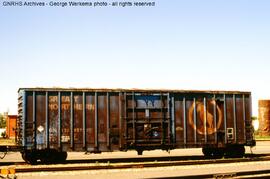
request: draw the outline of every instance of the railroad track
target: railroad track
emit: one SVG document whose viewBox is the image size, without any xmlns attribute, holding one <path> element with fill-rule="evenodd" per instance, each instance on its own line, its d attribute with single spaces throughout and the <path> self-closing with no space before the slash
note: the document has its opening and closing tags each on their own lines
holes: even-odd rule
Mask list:
<svg viewBox="0 0 270 179">
<path fill-rule="evenodd" d="M 164 158 L 160 157 L 158 162 L 158 160 L 153 161 L 152 157 L 152 161 L 148 161 L 138 162 L 130 161 L 123 163 L 115 163 L 111 162 L 103 163 L 98 162 L 92 163 L 72 163 L 66 164 L 68 163 L 56 165 L 38 165 L 34 166 L 28 165 L 17 165 L 16 168 L 16 173 L 38 172 L 61 171 L 68 171 L 91 170 L 114 169 L 121 169 L 138 168 L 161 167 L 176 166 L 191 165 L 214 164 L 219 164 L 232 163 L 243 162 L 266 161 L 270 161 L 270 154 L 261 154 L 259 155 L 254 155 L 248 158 L 223 159 L 215 159 L 193 160 L 182 160 L 174 161 L 170 160 L 164 161 Z M 141 158 L 139 159 L 143 159 L 145 158 Z M 107 159 L 103 159 L 101 160 L 105 160 Z"/>
<path fill-rule="evenodd" d="M 124 158 L 126 157 L 120 158 L 112 158 L 92 159 L 77 159 L 67 160 L 64 162 L 58 164 L 75 164 L 94 163 L 125 163 L 144 162 L 153 162 L 172 161 L 195 161 L 208 159 L 201 155 L 194 155 L 192 156 L 171 156 L 151 157 L 140 157 Z M 243 159 L 248 158 L 253 159 L 267 157 L 269 156 L 270 158 L 270 153 L 266 153 L 262 154 L 246 154 Z M 1 162 L 1 159 L 0 161 L 0 168 L 1 166 L 18 165 L 30 165 L 25 162 L 13 162 L 9 161 Z"/>
<path fill-rule="evenodd" d="M 150 179 L 187 179 L 207 179 L 212 178 L 216 179 L 231 178 L 269 178 L 270 176 L 270 170 L 258 170 L 254 171 L 246 171 L 227 173 L 216 173 L 197 175 L 181 176 L 165 177 L 161 177 L 147 178 Z"/>
</svg>

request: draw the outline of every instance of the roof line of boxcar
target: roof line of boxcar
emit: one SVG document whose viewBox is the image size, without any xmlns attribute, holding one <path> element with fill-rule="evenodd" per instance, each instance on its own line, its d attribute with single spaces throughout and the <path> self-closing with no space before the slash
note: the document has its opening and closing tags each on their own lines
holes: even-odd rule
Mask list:
<svg viewBox="0 0 270 179">
<path fill-rule="evenodd" d="M 168 92 L 187 93 L 203 93 L 222 94 L 251 94 L 251 92 L 247 91 L 231 91 L 211 90 L 189 90 L 169 89 L 142 89 L 132 88 L 128 89 L 120 88 L 58 88 L 60 87 L 54 88 L 42 88 L 38 87 L 36 88 L 19 88 L 18 92 L 22 90 L 29 91 L 48 91 L 50 92 L 57 91 L 55 92 L 60 91 L 71 92 L 69 91 L 76 92 L 134 92 Z"/>
</svg>

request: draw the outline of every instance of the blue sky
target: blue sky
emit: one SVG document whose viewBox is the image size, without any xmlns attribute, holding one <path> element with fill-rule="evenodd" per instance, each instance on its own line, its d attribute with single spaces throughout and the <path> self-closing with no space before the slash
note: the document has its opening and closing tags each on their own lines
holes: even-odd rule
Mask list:
<svg viewBox="0 0 270 179">
<path fill-rule="evenodd" d="M 176 0 L 167 1 L 156 0 L 156 7 L 97 8 L 45 7 L 3 7 L 1 0 L 0 11 L 0 65 L 1 71 L 0 82 L 1 86 L 0 101 L 0 112 L 8 110 L 13 114 L 17 114 L 17 91 L 19 87 L 54 87 L 127 88 L 162 88 L 208 90 L 236 90 L 251 91 L 253 96 L 253 114 L 257 115 L 257 99 L 270 99 L 270 85 L 269 81 L 270 73 L 270 1 L 266 0 Z"/>
</svg>

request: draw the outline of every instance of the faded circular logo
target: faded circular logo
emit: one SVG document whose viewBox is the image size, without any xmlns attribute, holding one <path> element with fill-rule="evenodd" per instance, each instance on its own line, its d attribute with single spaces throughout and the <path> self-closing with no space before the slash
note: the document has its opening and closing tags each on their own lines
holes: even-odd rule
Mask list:
<svg viewBox="0 0 270 179">
<path fill-rule="evenodd" d="M 209 112 L 207 108 L 206 113 L 204 111 L 204 106 L 203 102 L 196 102 L 196 108 L 197 120 L 197 124 L 198 125 L 194 124 L 194 113 L 195 103 L 193 102 L 188 111 L 189 115 L 189 124 L 193 127 L 194 131 L 196 128 L 197 133 L 203 135 L 204 135 L 205 132 L 204 121 L 206 118 L 206 132 L 209 136 L 210 135 L 214 133 L 221 127 L 222 119 L 222 112 L 219 106 L 217 105 L 215 100 L 213 100 L 209 103 L 212 105 L 217 107 L 217 120 L 216 129 L 215 126 L 214 115 Z M 198 123 L 199 121 L 199 125 Z"/>
</svg>

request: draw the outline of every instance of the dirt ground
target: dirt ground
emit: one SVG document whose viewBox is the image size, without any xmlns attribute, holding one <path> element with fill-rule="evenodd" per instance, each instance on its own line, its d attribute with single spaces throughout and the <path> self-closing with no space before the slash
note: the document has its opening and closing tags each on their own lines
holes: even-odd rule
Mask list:
<svg viewBox="0 0 270 179">
<path fill-rule="evenodd" d="M 153 168 L 131 169 L 102 170 L 92 171 L 83 171 L 51 172 L 47 172 L 20 174 L 17 175 L 18 179 L 28 179 L 33 178 L 48 179 L 52 178 L 57 179 L 90 179 L 88 178 L 95 179 L 126 179 L 149 178 L 161 178 L 183 176 L 205 174 L 214 173 L 218 174 L 223 173 L 233 173 L 241 171 L 260 170 L 270 169 L 270 162 L 247 162 L 249 163 L 217 164 L 201 165 L 183 166 L 161 167 Z"/>
</svg>

